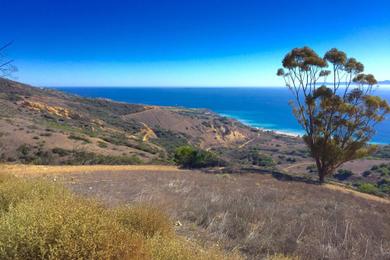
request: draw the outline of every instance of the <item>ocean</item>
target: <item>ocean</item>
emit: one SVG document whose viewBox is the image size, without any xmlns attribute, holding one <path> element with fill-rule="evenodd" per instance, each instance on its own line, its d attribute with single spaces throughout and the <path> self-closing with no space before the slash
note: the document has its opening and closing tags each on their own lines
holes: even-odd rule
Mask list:
<svg viewBox="0 0 390 260">
<path fill-rule="evenodd" d="M 250 88 L 228 87 L 224 88 L 218 87 L 197 88 L 179 87 L 55 87 L 59 90 L 85 97 L 104 98 L 130 103 L 154 105 L 165 106 L 180 106 L 190 108 L 206 108 L 225 116 L 234 118 L 250 126 L 293 134 L 303 134 L 302 129 L 292 114 L 292 110 L 288 101 L 292 99 L 292 95 L 286 87 L 268 87 Z M 373 143 L 390 144 L 390 117 L 375 127 L 377 132 L 373 139 Z M 378 88 L 375 93 L 390 102 L 390 88 Z"/>
</svg>

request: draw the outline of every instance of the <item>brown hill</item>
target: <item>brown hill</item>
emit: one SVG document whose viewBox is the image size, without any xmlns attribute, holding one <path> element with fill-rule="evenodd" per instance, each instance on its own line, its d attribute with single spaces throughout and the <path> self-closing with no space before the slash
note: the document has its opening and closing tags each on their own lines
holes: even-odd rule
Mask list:
<svg viewBox="0 0 390 260">
<path fill-rule="evenodd" d="M 169 154 L 176 147 L 187 143 L 207 149 L 214 147 L 227 147 L 239 145 L 257 136 L 258 132 L 234 120 L 222 117 L 210 111 L 203 110 L 127 104 L 103 99 L 90 99 L 67 94 L 53 90 L 37 88 L 9 80 L 0 79 L 0 140 L 1 148 L 0 157 L 2 161 L 16 161 L 48 164 L 57 163 L 110 163 L 110 159 L 114 163 L 126 163 L 142 161 L 149 162 L 156 160 L 163 161 L 169 159 Z"/>
</svg>

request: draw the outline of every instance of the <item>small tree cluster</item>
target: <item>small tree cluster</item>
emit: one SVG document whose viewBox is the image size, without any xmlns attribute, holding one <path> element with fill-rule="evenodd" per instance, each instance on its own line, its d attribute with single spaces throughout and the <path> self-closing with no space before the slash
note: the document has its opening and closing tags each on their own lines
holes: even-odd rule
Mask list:
<svg viewBox="0 0 390 260">
<path fill-rule="evenodd" d="M 354 58 L 349 58 L 345 53 L 334 48 L 330 50 L 322 57 L 309 47 L 294 48 L 285 56 L 282 62 L 283 67 L 277 71 L 277 75 L 283 77 L 287 86 L 294 95 L 293 108 L 293 112 L 298 121 L 305 131 L 303 138 L 315 160 L 318 171 L 320 182 L 324 181 L 325 176 L 333 174 L 338 167 L 345 162 L 363 157 L 373 152 L 376 148 L 368 143 L 375 133 L 374 126 L 385 119 L 385 115 L 390 112 L 390 107 L 386 101 L 377 96 L 373 96 L 373 86 L 378 83 L 372 74 L 364 74 L 364 65 Z M 330 83 L 326 81 L 331 78 Z"/>
<path fill-rule="evenodd" d="M 191 146 L 182 146 L 177 148 L 174 155 L 174 160 L 179 166 L 186 168 L 196 168 L 213 167 L 222 165 L 223 163 L 218 157 L 218 156 L 211 152 L 198 149 Z"/>
</svg>

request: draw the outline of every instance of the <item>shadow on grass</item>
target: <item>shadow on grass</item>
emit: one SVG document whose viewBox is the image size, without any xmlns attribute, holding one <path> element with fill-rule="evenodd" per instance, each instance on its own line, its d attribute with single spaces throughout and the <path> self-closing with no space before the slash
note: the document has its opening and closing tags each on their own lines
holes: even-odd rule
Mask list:
<svg viewBox="0 0 390 260">
<path fill-rule="evenodd" d="M 319 181 L 312 178 L 308 176 L 305 176 L 293 175 L 279 171 L 270 169 L 262 169 L 249 167 L 247 168 L 241 168 L 238 173 L 247 173 L 266 174 L 270 175 L 274 178 L 279 181 L 296 182 L 300 182 L 309 184 L 320 185 Z"/>
</svg>

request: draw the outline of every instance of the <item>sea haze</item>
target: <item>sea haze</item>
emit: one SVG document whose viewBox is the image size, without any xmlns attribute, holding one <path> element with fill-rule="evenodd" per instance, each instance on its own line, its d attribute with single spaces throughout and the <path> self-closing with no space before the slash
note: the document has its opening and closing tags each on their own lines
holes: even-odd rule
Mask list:
<svg viewBox="0 0 390 260">
<path fill-rule="evenodd" d="M 250 88 L 235 87 L 217 88 L 199 88 L 193 87 L 189 88 L 169 87 L 56 87 L 56 89 L 85 97 L 102 98 L 106 98 L 118 101 L 142 104 L 166 106 L 181 106 L 191 108 L 206 108 L 225 116 L 231 117 L 251 126 L 289 133 L 296 134 L 303 134 L 302 129 L 295 120 L 289 102 L 292 98 L 291 94 L 287 88 L 283 87 L 272 87 Z M 377 132 L 373 139 L 375 143 L 390 144 L 390 119 L 388 118 L 376 127 Z M 390 102 L 390 89 L 384 88 L 382 89 L 377 89 L 375 93 Z"/>
</svg>

